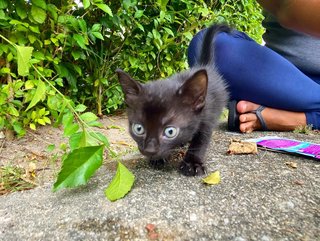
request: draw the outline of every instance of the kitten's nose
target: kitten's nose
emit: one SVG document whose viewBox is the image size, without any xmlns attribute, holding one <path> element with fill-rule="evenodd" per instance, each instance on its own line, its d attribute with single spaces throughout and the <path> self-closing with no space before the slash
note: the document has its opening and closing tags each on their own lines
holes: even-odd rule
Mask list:
<svg viewBox="0 0 320 241">
<path fill-rule="evenodd" d="M 149 156 L 156 154 L 159 150 L 159 146 L 156 140 L 157 139 L 152 139 L 148 141 L 145 144 L 145 146 L 142 152 L 142 154 Z"/>
</svg>

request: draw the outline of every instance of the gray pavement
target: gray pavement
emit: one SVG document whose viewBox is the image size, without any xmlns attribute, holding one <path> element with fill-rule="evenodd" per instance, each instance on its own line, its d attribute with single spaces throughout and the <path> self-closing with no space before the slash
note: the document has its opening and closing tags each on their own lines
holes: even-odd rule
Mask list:
<svg viewBox="0 0 320 241">
<path fill-rule="evenodd" d="M 320 162 L 312 159 L 267 151 L 261 151 L 256 155 L 227 155 L 226 153 L 230 139 L 235 137 L 243 139 L 274 134 L 296 139 L 320 142 L 320 135 L 308 135 L 288 133 L 274 133 L 258 132 L 247 135 L 236 135 L 226 132 L 222 127 L 214 133 L 207 158 L 209 171 L 219 170 L 221 174 L 221 183 L 213 186 L 205 186 L 199 177 L 192 178 L 184 177 L 177 172 L 178 162 L 174 160 L 163 170 L 155 170 L 150 168 L 144 159 L 126 157 L 123 163 L 136 175 L 136 181 L 132 190 L 125 198 L 115 202 L 109 202 L 104 195 L 104 190 L 114 174 L 115 163 L 105 164 L 90 181 L 88 185 L 76 189 L 51 192 L 52 182 L 33 190 L 20 192 L 0 197 L 0 240 L 159 240 L 232 240 L 236 241 L 257 240 L 267 241 L 276 240 L 320 240 Z M 294 169 L 285 165 L 289 161 L 297 162 L 298 167 Z M 155 231 L 151 232 L 146 229 L 147 224 L 155 225 Z"/>
</svg>

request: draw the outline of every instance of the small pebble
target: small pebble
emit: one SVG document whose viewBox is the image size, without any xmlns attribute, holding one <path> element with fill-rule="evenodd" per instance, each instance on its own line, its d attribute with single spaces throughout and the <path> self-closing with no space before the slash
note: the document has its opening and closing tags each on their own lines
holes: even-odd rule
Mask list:
<svg viewBox="0 0 320 241">
<path fill-rule="evenodd" d="M 197 221 L 198 219 L 197 215 L 193 213 L 190 215 L 190 221 Z"/>
</svg>

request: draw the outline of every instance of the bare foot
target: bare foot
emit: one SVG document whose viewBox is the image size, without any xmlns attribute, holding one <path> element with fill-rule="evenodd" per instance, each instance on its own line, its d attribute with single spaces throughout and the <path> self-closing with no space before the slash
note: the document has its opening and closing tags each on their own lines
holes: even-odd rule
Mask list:
<svg viewBox="0 0 320 241">
<path fill-rule="evenodd" d="M 306 115 L 302 112 L 294 112 L 276 109 L 266 107 L 261 113 L 269 130 L 280 131 L 292 131 L 296 128 L 300 126 L 306 126 Z M 244 133 L 249 133 L 255 130 L 258 130 L 262 128 L 261 124 L 256 115 L 256 114 L 249 112 L 256 110 L 260 105 L 247 101 L 239 101 L 237 104 L 237 110 L 240 114 L 239 118 L 240 122 L 240 131 Z"/>
</svg>

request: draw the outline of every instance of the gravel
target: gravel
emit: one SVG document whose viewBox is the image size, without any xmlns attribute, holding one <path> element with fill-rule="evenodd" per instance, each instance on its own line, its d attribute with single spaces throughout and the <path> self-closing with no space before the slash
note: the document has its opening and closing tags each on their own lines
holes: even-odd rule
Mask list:
<svg viewBox="0 0 320 241">
<path fill-rule="evenodd" d="M 320 161 L 308 158 L 261 150 L 256 155 L 227 155 L 226 152 L 231 138 L 247 139 L 267 135 L 275 135 L 307 141 L 319 142 L 319 134 L 308 135 L 289 133 L 256 132 L 248 135 L 239 135 L 227 132 L 222 125 L 213 135 L 211 145 L 207 155 L 208 165 L 208 173 L 219 169 L 221 176 L 221 184 L 209 186 L 202 183 L 201 177 L 185 177 L 177 172 L 178 160 L 173 160 L 162 170 L 151 169 L 146 161 L 138 155 L 123 157 L 123 163 L 134 173 L 136 180 L 133 188 L 129 194 L 122 199 L 115 202 L 108 201 L 104 195 L 104 190 L 114 175 L 116 163 L 104 164 L 87 185 L 76 189 L 64 190 L 55 193 L 51 191 L 53 183 L 47 183 L 33 190 L 18 192 L 0 197 L 0 240 L 166 240 L 230 240 L 239 241 L 260 240 L 264 241 L 281 240 L 320 240 Z M 297 162 L 297 168 L 293 168 L 285 164 L 287 161 Z M 145 227 L 150 224 L 156 226 L 153 231 Z"/>
</svg>

